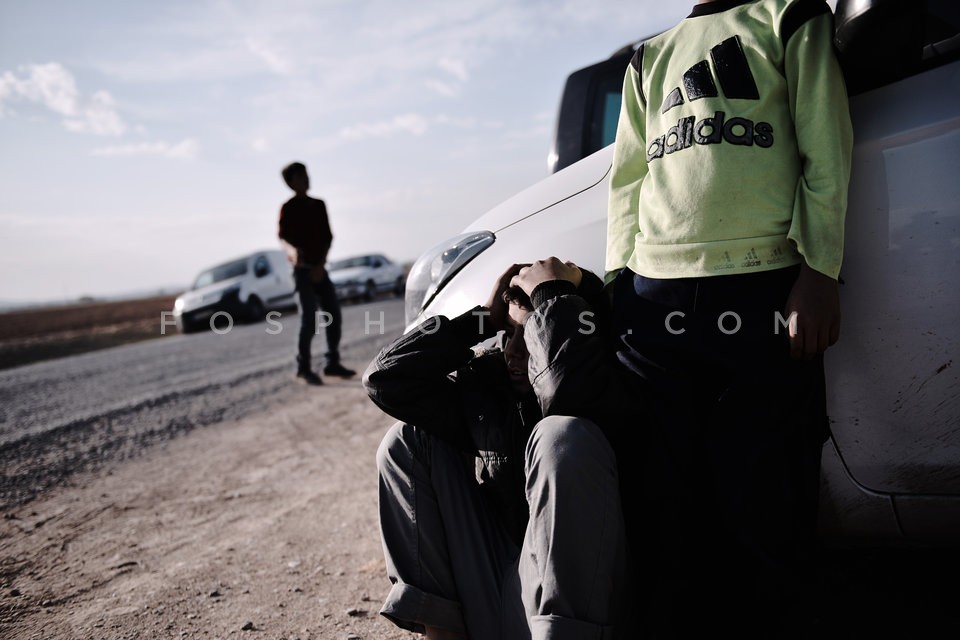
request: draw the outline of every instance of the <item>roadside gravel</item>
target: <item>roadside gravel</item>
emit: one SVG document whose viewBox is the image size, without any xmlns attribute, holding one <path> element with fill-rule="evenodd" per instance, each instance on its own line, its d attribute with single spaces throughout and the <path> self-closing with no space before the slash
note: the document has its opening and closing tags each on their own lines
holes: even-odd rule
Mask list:
<svg viewBox="0 0 960 640">
<path fill-rule="evenodd" d="M 148 454 L 113 466 L 108 473 L 74 475 L 73 485 L 7 511 L 0 525 L 0 638 L 102 639 L 173 638 L 369 639 L 400 640 L 419 637 L 399 630 L 376 613 L 388 589 L 377 527 L 375 450 L 390 421 L 368 400 L 357 379 L 346 381 L 328 380 L 326 386 L 294 388 L 287 405 L 237 421 L 221 422 L 156 445 Z"/>
</svg>

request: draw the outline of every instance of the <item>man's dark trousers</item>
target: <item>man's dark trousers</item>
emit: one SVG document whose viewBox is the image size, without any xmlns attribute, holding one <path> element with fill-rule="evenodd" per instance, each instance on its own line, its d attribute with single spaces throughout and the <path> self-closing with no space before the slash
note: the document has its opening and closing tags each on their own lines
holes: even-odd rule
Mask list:
<svg viewBox="0 0 960 640">
<path fill-rule="evenodd" d="M 301 320 L 298 344 L 297 366 L 298 372 L 303 373 L 311 370 L 311 342 L 316 333 L 318 323 L 317 312 L 322 310 L 321 319 L 325 329 L 326 342 L 325 367 L 340 363 L 339 345 L 342 331 L 342 318 L 340 306 L 334 287 L 327 274 L 321 282 L 312 282 L 309 267 L 295 267 L 294 277 L 298 299 L 298 303 Z"/>
</svg>

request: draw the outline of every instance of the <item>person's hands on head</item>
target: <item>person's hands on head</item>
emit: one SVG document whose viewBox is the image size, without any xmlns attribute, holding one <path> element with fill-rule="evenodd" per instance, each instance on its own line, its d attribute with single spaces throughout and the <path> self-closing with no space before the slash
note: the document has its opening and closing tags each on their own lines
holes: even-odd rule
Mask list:
<svg viewBox="0 0 960 640">
<path fill-rule="evenodd" d="M 582 278 L 582 274 L 580 268 L 572 262 L 564 262 L 553 256 L 546 259 L 537 261 L 520 269 L 510 282 L 510 286 L 521 288 L 529 297 L 538 286 L 546 281 L 563 280 L 568 281 L 578 287 Z"/>
<path fill-rule="evenodd" d="M 837 281 L 809 267 L 804 260 L 799 275 L 789 295 L 785 310 L 785 317 L 788 321 L 788 332 L 791 357 L 797 359 L 810 359 L 822 353 L 829 347 L 836 343 L 839 337 L 841 316 L 839 298 L 839 290 Z"/>
<path fill-rule="evenodd" d="M 483 306 L 490 311 L 489 319 L 495 331 L 502 331 L 507 325 L 507 318 L 509 310 L 509 305 L 504 297 L 504 293 L 509 289 L 512 278 L 518 274 L 525 264 L 512 264 L 499 276 L 487 300 Z"/>
</svg>

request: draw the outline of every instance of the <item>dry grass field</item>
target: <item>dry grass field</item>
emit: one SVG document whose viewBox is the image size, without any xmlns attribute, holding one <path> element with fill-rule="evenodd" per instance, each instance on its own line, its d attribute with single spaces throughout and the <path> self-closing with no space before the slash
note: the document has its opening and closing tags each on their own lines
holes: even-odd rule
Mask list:
<svg viewBox="0 0 960 640">
<path fill-rule="evenodd" d="M 161 326 L 161 311 L 171 312 L 176 295 L 163 295 L 139 299 L 88 303 L 10 311 L 0 314 L 0 370 L 33 362 L 71 355 L 137 341 L 162 337 Z M 165 335 L 173 335 L 177 330 L 168 323 Z"/>
</svg>

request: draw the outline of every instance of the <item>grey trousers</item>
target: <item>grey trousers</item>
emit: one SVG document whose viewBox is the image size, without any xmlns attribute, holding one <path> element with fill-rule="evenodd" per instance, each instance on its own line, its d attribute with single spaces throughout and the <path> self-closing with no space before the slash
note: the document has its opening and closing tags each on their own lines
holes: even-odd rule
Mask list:
<svg viewBox="0 0 960 640">
<path fill-rule="evenodd" d="M 472 460 L 423 430 L 400 422 L 391 427 L 377 451 L 380 526 L 387 571 L 392 586 L 380 613 L 404 629 L 423 633 L 426 625 L 465 633 L 473 640 L 604 640 L 614 637 L 615 623 L 621 614 L 626 572 L 626 546 L 615 455 L 599 428 L 587 420 L 553 416 L 537 423 L 525 449 L 526 494 L 530 516 L 521 549 L 511 540 L 490 503 L 484 499 L 475 478 Z"/>
</svg>

